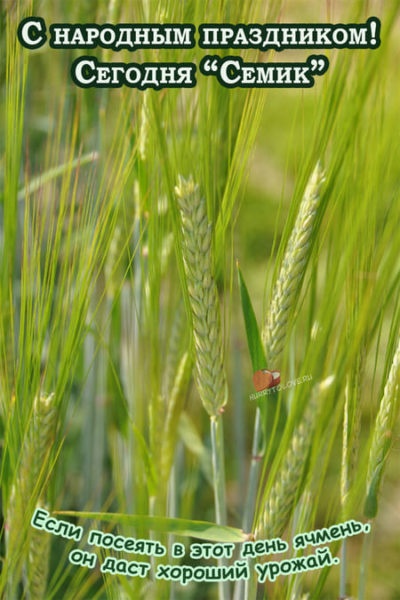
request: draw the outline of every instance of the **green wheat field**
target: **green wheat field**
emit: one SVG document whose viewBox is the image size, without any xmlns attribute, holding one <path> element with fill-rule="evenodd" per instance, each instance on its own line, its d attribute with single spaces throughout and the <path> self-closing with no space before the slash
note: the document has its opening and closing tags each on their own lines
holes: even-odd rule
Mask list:
<svg viewBox="0 0 400 600">
<path fill-rule="evenodd" d="M 0 432 L 1 482 L 0 597 L 6 600 L 346 600 L 400 600 L 399 386 L 400 382 L 400 76 L 400 6 L 397 0 L 254 0 L 90 0 L 75 3 L 58 0 L 0 0 Z M 52 23 L 143 24 L 363 23 L 372 15 L 381 21 L 380 48 L 261 51 L 254 49 L 205 51 L 201 47 L 127 50 L 51 48 L 48 43 L 35 50 L 23 48 L 16 35 L 20 21 L 32 15 L 43 18 L 48 29 Z M 73 60 L 86 54 L 104 62 L 192 62 L 198 66 L 205 54 L 240 55 L 251 62 L 304 61 L 312 53 L 327 55 L 330 69 L 309 89 L 228 89 L 197 71 L 197 86 L 186 89 L 78 88 L 69 76 Z M 257 394 L 253 378 L 265 389 L 279 373 L 281 383 Z"/>
</svg>

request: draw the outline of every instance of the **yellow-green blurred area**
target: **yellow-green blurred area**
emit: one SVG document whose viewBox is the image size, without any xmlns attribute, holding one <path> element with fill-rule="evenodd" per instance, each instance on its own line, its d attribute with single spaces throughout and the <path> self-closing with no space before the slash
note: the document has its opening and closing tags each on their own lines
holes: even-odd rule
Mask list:
<svg viewBox="0 0 400 600">
<path fill-rule="evenodd" d="M 316 119 L 324 92 L 334 74 L 343 67 L 345 57 L 352 54 L 358 62 L 356 69 L 363 69 L 371 59 L 371 53 L 360 50 L 331 50 L 324 52 L 332 61 L 327 74 L 317 79 L 313 89 L 298 90 L 294 89 L 270 89 L 263 92 L 265 100 L 263 116 L 250 164 L 249 184 L 245 200 L 246 208 L 242 210 L 240 221 L 246 229 L 245 243 L 246 255 L 250 260 L 269 253 L 269 244 L 277 227 L 281 229 L 287 215 L 297 175 L 312 143 L 318 135 Z M 372 110 L 373 124 L 368 115 L 362 118 L 366 135 L 374 124 L 382 128 L 380 135 L 388 136 L 398 117 L 398 82 L 393 76 L 399 57 L 397 35 L 399 26 L 398 21 L 389 39 L 381 38 L 381 51 L 385 51 L 385 60 L 380 65 L 370 95 L 369 104 Z M 346 23 L 355 5 L 362 7 L 360 14 L 365 18 L 375 15 L 381 18 L 383 27 L 385 23 L 385 13 L 380 2 L 351 3 L 345 2 L 299 2 L 286 2 L 282 14 L 282 22 L 335 22 Z M 346 100 L 350 105 L 354 100 L 354 78 L 358 74 L 350 68 L 345 89 Z M 368 137 L 363 140 L 359 133 L 361 145 L 368 147 L 374 160 L 378 160 L 381 153 L 380 145 L 372 147 Z M 297 60 L 311 52 L 307 51 L 290 50 L 283 53 L 286 60 Z M 398 174 L 394 168 L 389 175 L 395 187 L 398 180 Z M 393 139 L 393 152 L 399 151 Z M 274 58 L 284 59 L 275 53 Z M 263 201 L 257 201 L 263 193 Z M 340 133 L 336 129 L 334 137 Z M 253 209 L 246 209 L 249 204 Z"/>
<path fill-rule="evenodd" d="M 310 373 L 314 380 L 281 395 L 295 426 L 314 384 L 334 376 L 334 390 L 317 430 L 301 484 L 308 492 L 294 510 L 285 537 L 289 542 L 299 520 L 308 518 L 312 530 L 353 518 L 362 522 L 370 439 L 399 335 L 399 231 L 400 7 L 395 0 L 256 0 L 249 4 L 240 0 L 88 0 L 82 3 L 59 0 L 0 0 L 0 131 L 1 245 L 6 257 L 2 263 L 1 377 L 0 396 L 15 394 L 22 404 L 42 386 L 61 386 L 59 437 L 49 498 L 53 509 L 99 509 L 157 515 L 213 520 L 214 514 L 208 419 L 188 373 L 168 439 L 163 446 L 170 398 L 175 390 L 182 358 L 191 347 L 191 331 L 174 186 L 180 176 L 193 176 L 205 197 L 213 234 L 214 265 L 220 295 L 229 396 L 224 415 L 226 454 L 225 465 L 229 524 L 240 528 L 248 476 L 256 403 L 248 399 L 254 388 L 235 265 L 239 261 L 260 328 L 264 325 L 273 287 L 308 179 L 318 160 L 325 171 L 325 183 L 301 291 L 292 312 L 281 365 L 265 365 L 282 371 L 282 382 Z M 381 20 L 381 46 L 377 49 L 331 49 L 243 52 L 252 61 L 303 61 L 311 54 L 327 55 L 330 69 L 309 89 L 229 90 L 197 71 L 197 87 L 188 90 L 80 89 L 71 81 L 71 64 L 81 55 L 97 56 L 103 62 L 185 61 L 199 63 L 204 54 L 230 54 L 229 50 L 178 49 L 122 51 L 108 49 L 23 49 L 15 42 L 18 24 L 28 13 L 44 18 L 47 30 L 52 23 L 203 23 L 221 14 L 226 22 L 285 23 L 363 23 L 373 15 Z M 355 598 L 364 585 L 364 600 L 400 600 L 399 429 L 391 425 L 392 444 L 368 547 L 362 535 L 347 540 L 347 598 Z M 295 584 L 285 577 L 267 586 L 267 598 L 329 600 L 339 597 L 339 566 L 333 566 L 322 591 L 316 593 L 320 571 L 308 573 Z M 86 582 L 79 598 L 129 597 L 118 577 L 117 592 L 104 592 L 100 573 L 84 574 L 70 565 L 56 593 L 65 594 L 70 580 Z M 6 489 L 4 506 L 16 484 L 11 465 L 21 443 L 8 432 L 14 404 L 1 401 L 2 444 L 10 454 L 1 470 Z M 348 400 L 354 420 L 349 438 L 349 499 L 343 500 L 343 407 Z M 264 471 L 277 475 L 291 439 L 279 429 Z M 200 585 L 177 590 L 175 598 L 201 599 L 218 597 L 210 584 L 204 597 Z M 136 596 L 160 600 L 164 597 L 134 581 Z M 83 318 L 73 342 L 64 344 L 71 320 Z M 67 552 L 57 540 L 50 563 L 56 570 L 59 546 L 67 565 Z M 85 250 L 88 264 L 95 263 L 92 288 L 85 270 Z M 29 415 L 18 420 L 23 435 L 28 431 Z M 71 306 L 82 285 L 82 303 Z M 54 250 L 56 267 L 51 271 L 49 258 Z M 175 465 L 171 475 L 165 465 L 171 459 Z M 30 335 L 18 335 L 18 328 L 25 326 Z M 307 472 L 310 464 L 321 468 L 321 472 Z M 30 278 L 35 268 L 47 275 Z M 46 285 L 54 296 L 47 304 Z M 35 285 L 40 286 L 40 302 L 35 296 Z M 175 481 L 175 499 L 168 486 Z M 64 222 L 56 224 L 59 208 Z M 166 482 L 158 473 L 166 468 Z"/>
</svg>

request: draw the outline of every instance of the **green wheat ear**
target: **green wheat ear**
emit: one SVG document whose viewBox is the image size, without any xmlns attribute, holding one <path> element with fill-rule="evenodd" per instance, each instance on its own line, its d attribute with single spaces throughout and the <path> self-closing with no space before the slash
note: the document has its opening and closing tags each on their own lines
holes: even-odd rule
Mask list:
<svg viewBox="0 0 400 600">
<path fill-rule="evenodd" d="M 49 569 L 49 562 L 51 543 L 51 535 L 44 531 L 33 529 L 30 536 L 29 551 L 24 572 L 25 588 L 27 598 L 34 600 L 44 598 L 47 586 L 48 573 Z M 49 508 L 43 502 L 39 502 L 38 507 L 43 508 Z"/>
<path fill-rule="evenodd" d="M 287 333 L 289 319 L 295 306 L 302 282 L 311 247 L 311 240 L 320 199 L 320 189 L 324 179 L 324 172 L 319 162 L 318 162 L 308 182 L 298 213 L 293 230 L 290 236 L 278 277 L 274 286 L 271 302 L 262 333 L 262 338 L 266 351 L 268 368 L 279 368 L 278 361 L 283 349 Z"/>
<path fill-rule="evenodd" d="M 220 312 L 217 289 L 213 274 L 212 247 L 212 230 L 207 217 L 206 201 L 200 194 L 198 185 L 192 179 L 186 180 L 180 177 L 175 190 L 181 214 L 182 226 L 182 252 L 192 320 L 192 327 L 195 349 L 195 378 L 201 401 L 210 418 L 210 431 L 211 437 L 215 517 L 217 524 L 226 524 L 227 514 L 226 504 L 223 423 L 221 416 L 222 409 L 227 401 L 228 391 L 223 362 L 223 348 Z M 229 582 L 219 582 L 220 598 L 228 599 L 229 595 Z"/>
<path fill-rule="evenodd" d="M 199 188 L 190 177 L 187 181 L 180 176 L 175 191 L 182 218 L 182 250 L 191 310 L 195 351 L 195 375 L 196 385 L 203 405 L 210 416 L 216 416 L 227 401 L 227 385 L 223 362 L 223 350 L 219 302 L 216 284 L 213 276 L 212 261 L 212 230 L 207 218 L 206 203 L 205 199 L 200 195 Z"/>
<path fill-rule="evenodd" d="M 45 505 L 47 483 L 44 479 L 49 461 L 49 454 L 54 442 L 57 420 L 57 413 L 54 394 L 42 395 L 34 399 L 32 414 L 22 453 L 18 474 L 12 489 L 7 515 L 8 532 L 7 537 L 7 558 L 11 563 L 11 572 L 9 592 L 12 597 L 14 586 L 24 570 L 25 589 L 28 598 L 43 598 L 46 590 L 48 558 L 50 549 L 50 536 L 36 530 L 26 529 L 26 512 L 33 507 Z M 29 541 L 26 550 L 21 550 L 23 543 L 21 536 Z M 20 557 L 17 561 L 16 556 Z"/>
<path fill-rule="evenodd" d="M 289 521 L 296 502 L 300 494 L 300 490 L 304 469 L 312 442 L 315 428 L 321 413 L 321 398 L 323 394 L 333 383 L 333 377 L 328 377 L 314 388 L 310 400 L 298 425 L 295 429 L 278 475 L 267 498 L 264 508 L 255 530 L 255 537 L 259 539 L 277 537 L 281 536 Z"/>
<path fill-rule="evenodd" d="M 279 358 L 283 350 L 285 339 L 287 338 L 289 318 L 295 309 L 296 303 L 301 287 L 311 248 L 311 240 L 320 200 L 320 189 L 324 179 L 324 173 L 321 166 L 318 162 L 308 182 L 284 256 L 277 280 L 272 291 L 271 300 L 260 341 L 256 322 L 244 283 L 240 276 L 240 289 L 247 317 L 245 317 L 247 333 L 253 331 L 251 349 L 253 367 L 260 368 L 265 353 L 266 366 L 270 369 L 280 369 Z M 260 463 L 254 456 L 264 454 L 265 440 L 267 436 L 266 425 L 266 403 L 257 408 L 254 427 L 253 448 L 253 457 L 250 469 L 249 485 L 243 524 L 245 531 L 249 529 L 255 508 L 257 483 L 259 479 Z M 307 408 L 300 427 L 311 429 L 309 421 L 313 422 Z M 259 528 L 268 529 L 268 518 L 264 511 Z M 297 433 L 301 437 L 293 438 L 292 443 L 297 445 L 306 439 L 300 429 Z M 290 476 L 286 481 L 276 482 L 281 488 L 291 487 Z M 285 521 L 287 515 L 285 507 L 281 506 L 280 511 Z M 295 498 L 287 497 L 288 507 L 292 506 Z M 293 481 L 299 481 L 300 474 L 293 472 Z M 275 496 L 280 496 L 279 490 L 275 489 Z M 294 447 L 295 463 L 298 456 Z M 276 501 L 272 497 L 271 502 Z"/>
<path fill-rule="evenodd" d="M 392 441 L 392 433 L 398 410 L 400 379 L 400 339 L 394 356 L 376 420 L 369 456 L 367 476 L 366 495 L 364 510 L 366 517 L 373 518 L 376 516 L 378 509 L 378 496 L 382 477 Z"/>
</svg>

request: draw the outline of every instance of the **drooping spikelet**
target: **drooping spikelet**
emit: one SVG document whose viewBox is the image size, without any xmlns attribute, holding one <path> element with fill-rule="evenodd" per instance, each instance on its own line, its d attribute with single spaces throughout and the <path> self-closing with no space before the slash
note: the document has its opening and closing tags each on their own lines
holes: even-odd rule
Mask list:
<svg viewBox="0 0 400 600">
<path fill-rule="evenodd" d="M 216 416 L 227 400 L 227 386 L 223 363 L 223 351 L 220 313 L 217 290 L 212 270 L 212 233 L 211 226 L 208 222 L 205 199 L 201 197 L 199 189 L 192 179 L 186 180 L 180 177 L 175 190 L 178 201 L 182 219 L 183 241 L 182 248 L 192 316 L 192 322 L 195 347 L 195 373 L 196 383 L 202 403 L 210 416 Z"/>
<path fill-rule="evenodd" d="M 290 237 L 277 280 L 273 289 L 272 298 L 262 334 L 262 338 L 266 349 L 266 355 L 268 368 L 279 368 L 279 357 L 282 352 L 287 332 L 288 319 L 294 306 L 301 287 L 302 281 L 310 250 L 312 234 L 320 198 L 320 191 L 321 185 L 324 180 L 324 172 L 318 162 L 308 182 L 292 232 Z"/>
<path fill-rule="evenodd" d="M 380 485 L 392 441 L 392 431 L 396 418 L 399 406 L 400 386 L 400 339 L 399 339 L 384 391 L 376 421 L 370 450 L 367 475 L 366 498 L 364 512 L 368 518 L 375 518 L 378 508 L 378 497 Z"/>
</svg>

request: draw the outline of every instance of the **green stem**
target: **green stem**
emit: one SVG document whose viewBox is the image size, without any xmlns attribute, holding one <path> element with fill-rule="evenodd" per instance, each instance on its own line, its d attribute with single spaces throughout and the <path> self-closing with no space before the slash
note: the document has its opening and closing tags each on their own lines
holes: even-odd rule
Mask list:
<svg viewBox="0 0 400 600">
<path fill-rule="evenodd" d="M 243 598 L 246 600 L 256 600 L 257 592 L 257 579 L 254 572 L 254 568 L 255 562 L 254 558 L 250 558 L 248 561 L 249 573 L 249 579 L 245 581 L 244 591 L 244 595 L 238 597 L 236 596 L 237 599 L 240 600 Z"/>
<path fill-rule="evenodd" d="M 178 512 L 178 507 L 177 488 L 178 486 L 176 469 L 175 460 L 172 466 L 168 483 L 168 516 L 173 518 L 177 516 Z M 176 600 L 176 585 L 174 581 L 171 581 L 170 585 L 169 600 Z M 169 535 L 169 551 L 171 552 L 172 547 L 175 539 L 173 535 Z"/>
<path fill-rule="evenodd" d="M 371 547 L 372 547 L 372 521 L 371 524 L 371 530 L 369 534 L 363 537 L 363 541 L 361 561 L 360 568 L 359 585 L 358 594 L 358 600 L 364 600 L 365 598 L 366 581 L 367 575 L 367 569 Z"/>
<path fill-rule="evenodd" d="M 217 524 L 225 525 L 227 520 L 226 511 L 225 482 L 224 455 L 223 428 L 223 424 L 220 416 L 216 417 L 211 417 L 210 423 L 211 429 L 212 458 L 215 504 L 216 520 Z"/>
<path fill-rule="evenodd" d="M 260 471 L 262 461 L 260 460 L 262 453 L 262 435 L 261 412 L 258 406 L 255 417 L 252 450 L 252 455 L 250 467 L 249 480 L 245 505 L 245 509 L 243 519 L 243 531 L 250 534 L 253 523 L 257 494 Z M 242 600 L 242 598 L 249 600 L 255 597 L 257 588 L 251 563 L 249 563 L 250 576 L 249 580 L 245 582 L 241 581 L 237 582 L 235 588 L 235 600 Z"/>
<path fill-rule="evenodd" d="M 261 412 L 258 406 L 256 410 L 254 428 L 252 450 L 252 455 L 250 468 L 249 481 L 243 521 L 243 529 L 246 533 L 250 533 L 252 527 L 254 516 L 261 462 L 262 450 L 262 435 Z"/>
<path fill-rule="evenodd" d="M 339 598 L 346 598 L 346 591 L 347 569 L 347 548 L 346 539 L 344 539 L 342 543 L 341 552 L 341 558 L 340 579 Z"/>
<path fill-rule="evenodd" d="M 260 472 L 262 461 L 260 460 L 262 455 L 262 436 L 261 413 L 260 408 L 257 406 L 255 419 L 252 449 L 252 455 L 250 469 L 248 490 L 243 521 L 243 528 L 245 532 L 250 532 L 253 524 Z M 246 600 L 250 600 L 256 597 L 257 589 L 257 585 L 254 570 L 253 561 L 249 561 L 249 566 L 250 576 L 245 585 L 245 596 Z M 244 584 L 241 581 L 239 588 Z"/>
<path fill-rule="evenodd" d="M 225 525 L 227 521 L 225 486 L 224 448 L 223 431 L 223 423 L 220 415 L 211 417 L 210 422 L 211 435 L 212 455 L 213 479 L 216 523 L 220 525 Z M 230 600 L 229 582 L 220 581 L 219 584 L 219 600 Z M 225 560 L 220 560 L 219 565 L 225 564 Z"/>
<path fill-rule="evenodd" d="M 343 516 L 345 517 L 346 509 L 346 500 L 349 489 L 349 417 L 349 382 L 347 382 L 345 396 L 344 416 L 343 427 L 342 456 L 341 481 L 341 500 Z M 341 552 L 340 574 L 339 593 L 339 598 L 344 598 L 346 594 L 347 566 L 347 552 L 346 539 L 342 541 Z"/>
</svg>

